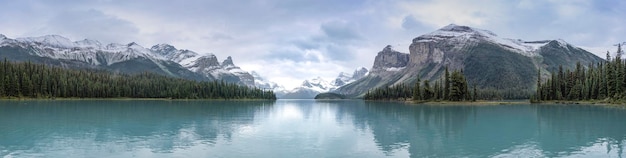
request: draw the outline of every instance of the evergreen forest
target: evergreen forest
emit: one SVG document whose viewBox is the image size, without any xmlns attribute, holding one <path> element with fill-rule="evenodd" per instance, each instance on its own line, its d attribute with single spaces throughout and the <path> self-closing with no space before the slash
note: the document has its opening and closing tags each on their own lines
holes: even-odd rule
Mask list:
<svg viewBox="0 0 626 158">
<path fill-rule="evenodd" d="M 378 88 L 367 92 L 364 97 L 365 100 L 406 100 L 410 99 L 414 101 L 475 101 L 478 93 L 475 86 L 473 86 L 473 90 L 470 91 L 468 87 L 468 83 L 462 71 L 457 71 L 449 72 L 448 68 L 445 68 L 445 73 L 443 77 L 431 84 L 431 81 L 427 80 L 422 81 L 418 78 L 417 82 L 412 86 L 404 84 L 394 85 L 394 86 Z"/>
<path fill-rule="evenodd" d="M 150 73 L 124 74 L 95 70 L 84 70 L 66 69 L 27 62 L 19 63 L 10 62 L 6 60 L 0 62 L 0 98 L 159 98 L 182 99 L 276 99 L 274 92 L 239 85 L 222 81 L 197 81 L 168 77 Z"/>
<path fill-rule="evenodd" d="M 622 102 L 626 101 L 626 62 L 620 58 L 623 53 L 621 46 L 619 43 L 615 58 L 611 58 L 609 51 L 607 54 L 606 61 L 598 63 L 594 65 L 589 65 L 585 68 L 579 62 L 574 70 L 564 70 L 561 66 L 556 73 L 555 71 L 546 81 L 542 81 L 540 76 L 537 79 L 537 90 L 535 95 L 531 97 L 531 102 L 552 101 L 570 101 L 593 100 L 599 100 L 613 102 Z M 536 73 L 541 74 L 541 72 Z"/>
</svg>

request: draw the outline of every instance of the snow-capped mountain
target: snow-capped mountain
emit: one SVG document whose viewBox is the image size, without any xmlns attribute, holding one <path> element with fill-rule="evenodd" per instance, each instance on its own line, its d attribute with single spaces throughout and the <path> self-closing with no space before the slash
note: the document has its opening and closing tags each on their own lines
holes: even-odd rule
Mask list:
<svg viewBox="0 0 626 158">
<path fill-rule="evenodd" d="M 254 78 L 255 86 L 258 88 L 265 90 L 272 90 L 276 93 L 277 92 L 284 91 L 285 89 L 283 86 L 271 81 L 267 80 L 255 71 L 252 71 L 251 74 Z"/>
<path fill-rule="evenodd" d="M 201 74 L 206 77 L 209 78 L 221 79 L 241 84 L 250 86 L 254 86 L 254 77 L 249 73 L 243 70 L 239 67 L 234 64 L 231 57 L 229 55 L 222 63 L 218 62 L 217 57 L 213 54 L 200 55 L 194 51 L 186 50 L 178 50 L 173 46 L 166 44 L 159 44 L 150 48 L 151 51 L 163 57 L 164 59 L 175 62 L 179 64 L 189 70 L 193 72 Z"/>
<path fill-rule="evenodd" d="M 206 80 L 221 79 L 226 81 L 250 86 L 254 86 L 254 78 L 248 73 L 235 66 L 230 57 L 220 64 L 214 54 L 201 55 L 189 50 L 178 50 L 173 46 L 165 44 L 156 45 L 148 49 L 134 42 L 127 44 L 121 44 L 113 43 L 105 45 L 98 41 L 88 39 L 77 41 L 72 41 L 62 36 L 56 35 L 49 35 L 38 37 L 31 37 L 10 39 L 3 35 L 0 35 L 0 56 L 10 60 L 21 61 L 29 61 L 71 68 L 94 68 L 127 73 L 150 72 L 177 77 L 199 80 Z"/>
<path fill-rule="evenodd" d="M 602 61 L 602 59 L 582 49 L 572 45 L 560 39 L 554 40 L 528 41 L 500 37 L 491 31 L 451 24 L 433 32 L 419 36 L 413 39 L 408 54 L 396 51 L 391 46 L 387 46 L 376 55 L 370 74 L 365 77 L 339 88 L 334 92 L 351 97 L 361 97 L 369 90 L 380 87 L 401 84 L 414 84 L 418 78 L 422 80 L 439 81 L 446 67 L 451 70 L 462 70 L 469 83 L 475 84 L 480 89 L 487 89 L 494 93 L 500 93 L 505 96 L 513 98 L 518 97 L 529 97 L 524 96 L 526 92 L 532 92 L 537 76 L 537 71 L 541 69 L 542 77 L 548 76 L 550 72 L 556 71 L 560 65 L 567 69 L 573 69 L 578 61 L 584 66 Z"/>
<path fill-rule="evenodd" d="M 499 45 L 505 48 L 516 52 L 526 56 L 538 56 L 537 50 L 552 40 L 538 41 L 524 41 L 520 39 L 512 39 L 500 37 L 491 31 L 464 26 L 454 25 L 456 24 L 450 24 L 440 29 L 435 31 L 418 37 L 413 40 L 413 42 L 432 42 L 443 41 L 464 43 L 468 43 L 482 41 L 487 41 L 491 43 Z M 564 41 L 559 39 L 558 42 L 562 45 L 568 44 Z"/>
<path fill-rule="evenodd" d="M 333 91 L 340 87 L 344 85 L 355 81 L 367 75 L 368 71 L 365 67 L 361 67 L 357 69 L 351 74 L 343 72 L 339 73 L 338 77 L 331 81 L 327 81 L 320 77 L 315 78 L 303 81 L 301 85 L 291 90 L 285 91 L 283 95 L 277 95 L 280 93 L 276 93 L 278 98 L 287 99 L 310 99 L 314 98 L 317 94 L 322 93 Z"/>
<path fill-rule="evenodd" d="M 135 43 L 130 43 L 126 45 L 118 44 L 113 44 L 103 45 L 97 41 L 84 39 L 86 40 L 73 42 L 66 38 L 58 35 L 45 35 L 47 36 L 10 39 L 4 36 L 0 42 L 0 46 L 5 47 L 19 47 L 29 49 L 33 55 L 55 59 L 60 59 L 82 61 L 92 65 L 111 65 L 120 62 L 140 57 L 151 58 L 157 58 L 148 51 Z"/>
<path fill-rule="evenodd" d="M 352 74 L 349 73 L 341 72 L 338 76 L 332 83 L 333 86 L 335 86 L 335 89 L 342 86 L 357 80 L 365 76 L 370 72 L 364 67 L 359 67 L 361 68 L 357 68 Z"/>
</svg>

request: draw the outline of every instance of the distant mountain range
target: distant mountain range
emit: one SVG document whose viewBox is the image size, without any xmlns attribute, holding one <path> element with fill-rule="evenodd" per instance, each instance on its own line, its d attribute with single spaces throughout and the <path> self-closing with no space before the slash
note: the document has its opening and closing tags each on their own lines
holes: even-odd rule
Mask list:
<svg viewBox="0 0 626 158">
<path fill-rule="evenodd" d="M 136 43 L 122 44 L 113 43 L 109 44 L 103 44 L 98 41 L 86 39 L 79 41 L 71 41 L 67 38 L 56 35 L 10 39 L 5 36 L 0 34 L 0 58 L 5 58 L 12 61 L 27 61 L 69 68 L 83 68 L 98 69 L 116 72 L 127 73 L 133 73 L 150 72 L 175 77 L 197 80 L 223 80 L 227 82 L 250 86 L 255 86 L 254 76 L 236 66 L 230 56 L 220 63 L 215 55 L 211 54 L 206 54 L 202 55 L 190 50 L 178 49 L 173 46 L 166 44 L 161 44 L 146 48 Z"/>
<path fill-rule="evenodd" d="M 505 98 L 527 94 L 536 88 L 537 71 L 541 70 L 541 77 L 546 78 L 561 65 L 566 69 L 573 69 L 578 61 L 585 65 L 599 62 L 604 60 L 584 50 L 561 40 L 551 40 L 531 41 L 503 38 L 490 31 L 451 24 L 436 31 L 414 38 L 407 54 L 395 50 L 390 46 L 386 46 L 377 54 L 371 69 L 360 68 L 351 73 L 340 73 L 336 79 L 327 82 L 320 77 L 303 81 L 300 87 L 288 90 L 279 84 L 267 80 L 255 72 L 249 73 L 234 64 L 233 59 L 228 57 L 220 63 L 214 54 L 200 54 L 190 50 L 179 49 L 167 44 L 160 44 L 147 48 L 133 42 L 126 44 L 103 44 L 95 40 L 71 41 L 67 38 L 56 35 L 10 39 L 0 33 L 0 57 L 13 61 L 28 61 L 67 68 L 96 69 L 124 73 L 133 73 L 150 72 L 175 77 L 197 80 L 221 80 L 242 85 L 253 86 L 274 91 L 278 98 L 311 99 L 319 93 L 332 92 L 355 98 L 362 97 L 368 90 L 400 84 L 413 84 L 418 80 L 440 80 L 446 66 L 451 70 L 462 70 L 470 85 L 475 85 L 484 92 L 502 93 Z"/>
<path fill-rule="evenodd" d="M 312 99 L 318 94 L 333 91 L 342 86 L 355 81 L 366 76 L 369 72 L 366 68 L 362 67 L 356 69 L 353 73 L 349 73 L 341 72 L 334 80 L 330 81 L 324 80 L 323 78 L 319 77 L 303 81 L 301 85 L 293 89 L 288 90 L 276 83 L 264 80 L 261 76 L 254 72 L 252 73 L 256 78 L 255 82 L 257 82 L 257 87 L 274 90 L 274 92 L 279 99 Z"/>
<path fill-rule="evenodd" d="M 377 54 L 370 73 L 361 79 L 340 87 L 333 92 L 343 94 L 349 97 L 362 97 L 367 91 L 375 88 L 403 84 L 414 84 L 417 79 L 434 81 L 440 79 L 446 67 L 451 70 L 462 70 L 470 85 L 475 85 L 485 92 L 499 93 L 502 97 L 507 98 L 517 97 L 526 95 L 536 88 L 536 81 L 538 69 L 542 72 L 542 78 L 548 77 L 550 73 L 556 71 L 561 64 L 566 69 L 573 69 L 578 61 L 586 66 L 604 60 L 584 50 L 561 40 L 523 41 L 525 40 L 503 38 L 490 31 L 464 26 L 451 24 L 436 31 L 414 38 L 409 48 L 409 54 L 399 52 L 394 50 L 391 46 L 387 46 Z"/>
</svg>

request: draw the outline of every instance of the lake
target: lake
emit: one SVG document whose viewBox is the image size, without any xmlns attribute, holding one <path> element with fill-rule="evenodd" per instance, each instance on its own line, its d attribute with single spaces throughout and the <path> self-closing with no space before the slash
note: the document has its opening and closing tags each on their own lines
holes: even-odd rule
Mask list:
<svg viewBox="0 0 626 158">
<path fill-rule="evenodd" d="M 202 101 L 126 100 L 71 100 L 67 101 L 0 101 L 0 157 L 315 157 L 539 157 L 624 157 L 624 147 L 626 143 L 626 109 L 581 105 L 502 105 L 494 106 L 410 105 L 399 103 L 361 101 L 357 100 L 335 101 L 293 100 L 263 101 Z"/>
</svg>

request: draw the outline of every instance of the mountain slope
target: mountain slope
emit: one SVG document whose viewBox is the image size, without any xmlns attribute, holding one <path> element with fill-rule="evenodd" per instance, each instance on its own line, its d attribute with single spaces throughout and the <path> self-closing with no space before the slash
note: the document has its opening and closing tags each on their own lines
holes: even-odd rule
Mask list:
<svg viewBox="0 0 626 158">
<path fill-rule="evenodd" d="M 243 85 L 254 86 L 254 77 L 249 73 L 243 70 L 239 67 L 234 64 L 232 59 L 229 55 L 222 63 L 218 62 L 217 58 L 214 54 L 200 55 L 198 53 L 188 50 L 178 50 L 173 46 L 166 44 L 160 44 L 152 47 L 149 49 L 154 53 L 158 54 L 167 60 L 175 62 L 179 64 L 185 68 L 193 72 L 203 75 L 204 77 L 224 80 L 230 82 L 238 83 Z"/>
<path fill-rule="evenodd" d="M 87 39 L 73 42 L 64 37 L 56 35 L 49 35 L 38 37 L 33 37 L 10 39 L 3 35 L 0 35 L 0 58 L 5 58 L 12 61 L 28 61 L 69 68 L 78 68 L 99 69 L 123 73 L 131 73 L 150 72 L 158 74 L 196 80 L 223 80 L 244 85 L 254 86 L 254 78 L 248 73 L 233 64 L 232 60 L 229 56 L 224 63 L 226 64 L 220 64 L 214 54 L 203 55 L 187 50 L 178 50 L 173 46 L 165 44 L 155 45 L 150 50 L 136 43 L 132 42 L 126 45 L 113 43 L 104 45 L 97 41 Z"/>
<path fill-rule="evenodd" d="M 291 90 L 275 91 L 277 98 L 284 99 L 313 99 L 317 94 L 333 91 L 339 87 L 348 84 L 366 76 L 370 72 L 365 68 L 362 67 L 355 70 L 352 74 L 343 72 L 339 73 L 338 77 L 331 81 L 327 81 L 319 77 L 312 79 L 303 81 L 302 85 Z"/>
<path fill-rule="evenodd" d="M 543 77 L 547 76 L 548 70 L 553 70 L 562 64 L 565 68 L 573 68 L 578 61 L 585 65 L 602 61 L 602 59 L 584 50 L 571 45 L 561 40 L 529 41 L 517 40 L 498 37 L 495 33 L 485 30 L 451 24 L 436 31 L 415 38 L 409 48 L 410 54 L 401 53 L 394 50 L 389 46 L 385 47 L 376 57 L 370 74 L 359 80 L 338 88 L 335 92 L 352 97 L 360 97 L 370 89 L 398 84 L 414 84 L 418 77 L 423 80 L 440 80 L 446 66 L 451 70 L 463 70 L 470 84 L 476 84 L 478 88 L 490 92 L 498 93 L 504 98 L 514 98 L 526 95 L 535 88 L 536 73 L 539 68 L 544 72 Z"/>
</svg>

